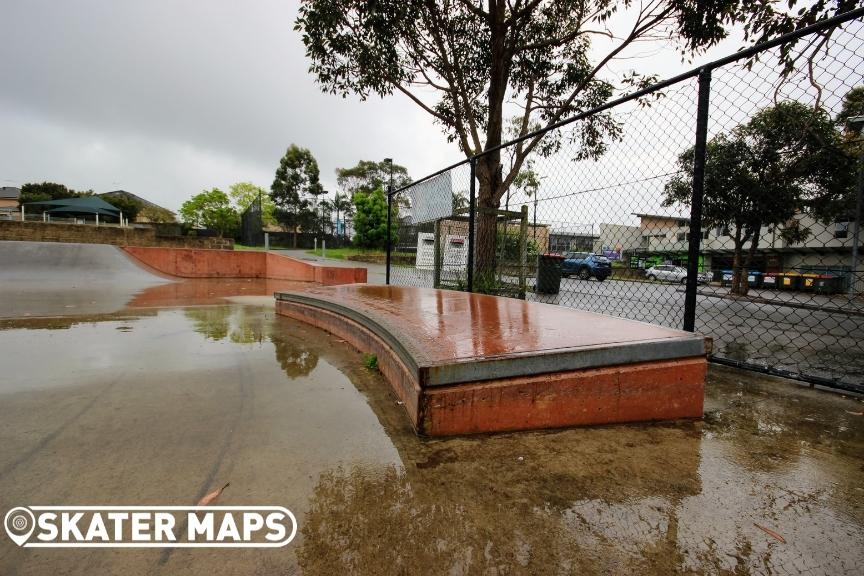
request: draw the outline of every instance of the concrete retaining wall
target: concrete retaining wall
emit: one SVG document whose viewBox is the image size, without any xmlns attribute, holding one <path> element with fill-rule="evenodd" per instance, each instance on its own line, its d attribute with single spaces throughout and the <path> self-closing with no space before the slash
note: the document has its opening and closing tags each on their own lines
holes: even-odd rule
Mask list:
<svg viewBox="0 0 864 576">
<path fill-rule="evenodd" d="M 233 240 L 224 238 L 170 237 L 157 237 L 154 228 L 122 228 L 115 226 L 101 226 L 74 224 L 9 221 L 0 221 L 0 240 L 100 244 L 106 244 L 120 246 L 145 246 L 229 250 L 233 249 Z"/>
<path fill-rule="evenodd" d="M 349 268 L 321 266 L 277 254 L 257 251 L 205 250 L 174 248 L 127 246 L 123 249 L 143 264 L 155 270 L 168 275 L 186 278 L 261 278 L 307 282 L 314 282 L 325 285 L 364 283 L 368 280 L 366 268 Z"/>
</svg>

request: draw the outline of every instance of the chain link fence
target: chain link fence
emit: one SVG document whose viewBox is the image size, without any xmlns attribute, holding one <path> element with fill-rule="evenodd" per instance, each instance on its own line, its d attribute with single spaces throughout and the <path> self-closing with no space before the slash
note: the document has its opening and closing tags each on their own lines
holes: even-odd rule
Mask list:
<svg viewBox="0 0 864 576">
<path fill-rule="evenodd" d="M 860 246 L 862 131 L 858 116 L 864 114 L 864 27 L 859 10 L 750 50 L 743 51 L 622 98 L 449 167 L 390 194 L 397 215 L 388 269 L 389 283 L 483 292 L 576 308 L 700 332 L 714 339 L 712 360 L 864 392 L 864 271 L 855 245 Z"/>
</svg>

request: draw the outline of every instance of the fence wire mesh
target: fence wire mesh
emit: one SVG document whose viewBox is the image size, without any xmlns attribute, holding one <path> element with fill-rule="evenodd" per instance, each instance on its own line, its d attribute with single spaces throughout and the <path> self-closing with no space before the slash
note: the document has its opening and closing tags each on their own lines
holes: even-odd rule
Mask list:
<svg viewBox="0 0 864 576">
<path fill-rule="evenodd" d="M 482 292 L 565 306 L 678 328 L 684 327 L 685 305 L 689 290 L 695 330 L 714 339 L 714 360 L 864 391 L 864 271 L 853 247 L 860 219 L 862 133 L 854 117 L 864 114 L 864 23 L 853 20 L 729 63 L 705 66 L 701 80 L 696 73 L 536 136 L 481 155 L 395 192 L 390 199 L 398 205 L 390 272 L 390 283 Z M 705 154 L 695 153 L 698 83 L 710 81 Z M 691 221 L 698 156 L 705 165 L 700 226 Z M 499 154 L 501 167 L 497 180 L 490 169 Z M 691 270 L 696 270 L 696 282 L 687 280 Z"/>
</svg>

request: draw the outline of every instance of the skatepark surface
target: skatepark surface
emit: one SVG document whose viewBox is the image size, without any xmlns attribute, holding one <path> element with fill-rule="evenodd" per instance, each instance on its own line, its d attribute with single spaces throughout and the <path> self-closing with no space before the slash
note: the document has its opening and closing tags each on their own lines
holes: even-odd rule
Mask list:
<svg viewBox="0 0 864 576">
<path fill-rule="evenodd" d="M 171 279 L 156 274 L 136 264 L 117 247 L 108 245 L 12 241 L 1 241 L 0 246 L 0 317 L 40 316 L 111 313 L 122 309 L 133 295 L 147 288 L 170 283 Z"/>
<path fill-rule="evenodd" d="M 275 313 L 272 280 L 214 279 L 170 282 L 153 274 L 115 285 L 96 274 L 97 297 L 116 298 L 117 312 L 88 313 L 55 305 L 84 287 L 75 272 L 59 266 L 52 270 L 0 270 L 0 298 L 8 297 L 7 279 L 21 287 L 43 288 L 29 312 L 0 321 L 0 513 L 21 505 L 193 505 L 204 495 L 230 482 L 217 505 L 282 505 L 296 514 L 299 530 L 293 543 L 277 549 L 38 549 L 17 547 L 0 531 L 0 574 L 22 576 L 53 574 L 197 575 L 474 574 L 859 574 L 864 561 L 864 407 L 861 399 L 806 388 L 789 381 L 712 365 L 706 379 L 704 420 L 607 426 L 431 439 L 417 437 L 389 383 L 344 341 L 310 325 Z"/>
</svg>

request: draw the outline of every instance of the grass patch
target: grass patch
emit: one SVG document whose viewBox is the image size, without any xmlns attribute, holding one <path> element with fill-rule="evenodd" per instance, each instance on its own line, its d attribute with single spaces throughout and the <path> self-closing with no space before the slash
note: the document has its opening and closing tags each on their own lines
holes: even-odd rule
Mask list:
<svg viewBox="0 0 864 576">
<path fill-rule="evenodd" d="M 365 249 L 354 247 L 343 247 L 339 248 L 326 248 L 326 257 L 329 258 L 343 260 L 355 256 L 385 257 L 385 251 Z M 306 253 L 317 256 L 322 256 L 323 249 L 319 248 L 316 250 L 307 250 Z"/>
<path fill-rule="evenodd" d="M 263 251 L 263 247 L 252 246 L 248 246 L 237 243 L 234 243 L 234 251 Z"/>
<path fill-rule="evenodd" d="M 378 362 L 376 354 L 364 354 L 363 359 L 363 363 L 366 368 L 372 370 L 378 370 Z"/>
</svg>

